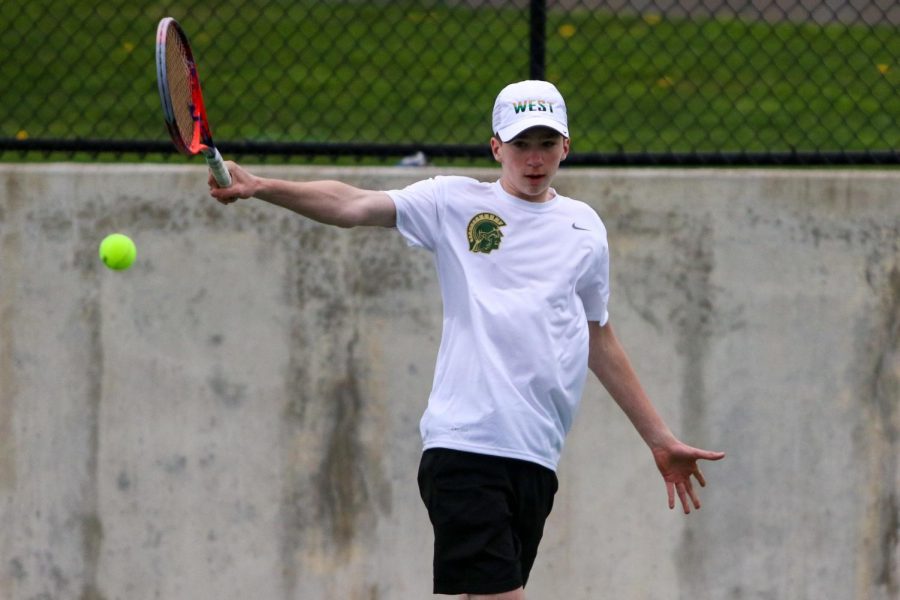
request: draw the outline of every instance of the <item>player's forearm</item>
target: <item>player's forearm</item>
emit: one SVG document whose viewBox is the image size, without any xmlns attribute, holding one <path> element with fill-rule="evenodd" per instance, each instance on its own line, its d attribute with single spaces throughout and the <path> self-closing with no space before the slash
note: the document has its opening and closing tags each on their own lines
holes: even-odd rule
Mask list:
<svg viewBox="0 0 900 600">
<path fill-rule="evenodd" d="M 627 416 L 640 436 L 651 449 L 662 447 L 673 443 L 676 439 L 645 392 L 627 355 L 615 336 L 610 325 L 600 329 L 595 323 L 591 325 L 598 327 L 597 335 L 592 335 L 589 365 L 591 369 L 614 400 Z"/>
<path fill-rule="evenodd" d="M 344 227 L 351 227 L 360 224 L 354 204 L 359 201 L 365 192 L 342 182 L 332 181 L 297 182 L 264 178 L 256 178 L 252 195 L 267 202 L 293 211 L 306 217 L 322 223 Z"/>
<path fill-rule="evenodd" d="M 666 446 L 675 441 L 675 437 L 644 391 L 633 371 L 629 373 L 607 373 L 600 379 L 604 386 L 632 423 L 638 433 L 648 446 L 652 449 Z"/>
</svg>

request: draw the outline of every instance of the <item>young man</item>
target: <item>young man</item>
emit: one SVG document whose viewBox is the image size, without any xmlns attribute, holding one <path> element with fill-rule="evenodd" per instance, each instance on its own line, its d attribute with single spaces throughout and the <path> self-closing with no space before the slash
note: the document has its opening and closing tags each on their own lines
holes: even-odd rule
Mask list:
<svg viewBox="0 0 900 600">
<path fill-rule="evenodd" d="M 410 245 L 424 247 L 434 254 L 444 307 L 443 330 L 432 390 L 421 425 L 424 449 L 417 480 L 435 532 L 434 593 L 470 597 L 521 600 L 557 487 L 555 472 L 565 437 L 579 404 L 588 368 L 598 377 L 649 447 L 666 484 L 670 509 L 678 495 L 685 514 L 701 506 L 690 477 L 705 485 L 697 460 L 720 460 L 725 454 L 689 447 L 675 438 L 647 397 L 609 321 L 609 251 L 604 223 L 587 204 L 559 195 L 550 185 L 570 147 L 565 103 L 555 86 L 542 80 L 510 84 L 499 93 L 494 106 L 491 148 L 501 167 L 500 180 L 485 184 L 466 177 L 436 177 L 394 191 L 369 191 L 332 181 L 299 183 L 257 177 L 229 162 L 234 183 L 222 190 L 210 176 L 211 195 L 224 204 L 253 196 L 323 223 L 346 227 L 365 225 L 396 227 Z"/>
</svg>

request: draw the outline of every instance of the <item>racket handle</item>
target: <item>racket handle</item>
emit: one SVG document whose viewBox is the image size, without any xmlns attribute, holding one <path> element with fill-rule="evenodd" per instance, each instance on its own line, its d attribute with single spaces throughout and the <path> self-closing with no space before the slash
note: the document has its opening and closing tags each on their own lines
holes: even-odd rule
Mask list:
<svg viewBox="0 0 900 600">
<path fill-rule="evenodd" d="M 232 183 L 232 179 L 229 172 L 224 164 L 224 160 L 217 148 L 212 148 L 213 152 L 212 155 L 207 155 L 206 160 L 213 175 L 217 183 L 222 187 L 229 187 Z"/>
</svg>

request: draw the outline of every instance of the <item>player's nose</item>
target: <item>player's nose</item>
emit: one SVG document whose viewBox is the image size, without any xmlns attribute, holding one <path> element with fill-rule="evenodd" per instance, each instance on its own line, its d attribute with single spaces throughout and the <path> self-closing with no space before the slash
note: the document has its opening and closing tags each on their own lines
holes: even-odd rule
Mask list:
<svg viewBox="0 0 900 600">
<path fill-rule="evenodd" d="M 543 162 L 543 154 L 539 151 L 535 150 L 528 153 L 526 160 L 529 166 L 540 166 Z"/>
</svg>

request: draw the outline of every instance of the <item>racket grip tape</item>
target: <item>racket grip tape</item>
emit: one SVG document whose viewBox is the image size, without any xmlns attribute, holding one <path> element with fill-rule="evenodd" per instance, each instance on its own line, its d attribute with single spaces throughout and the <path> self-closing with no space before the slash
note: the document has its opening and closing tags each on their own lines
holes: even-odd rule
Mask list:
<svg viewBox="0 0 900 600">
<path fill-rule="evenodd" d="M 206 160 L 213 175 L 217 183 L 222 187 L 229 187 L 233 181 L 225 165 L 224 160 L 217 148 L 213 148 L 213 154 L 206 156 Z"/>
</svg>

